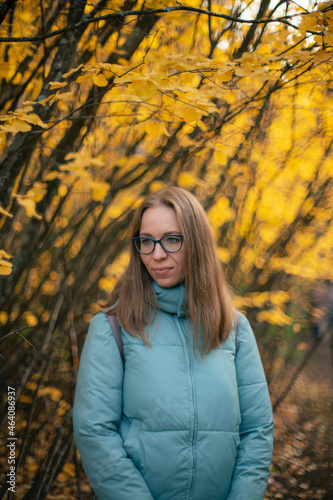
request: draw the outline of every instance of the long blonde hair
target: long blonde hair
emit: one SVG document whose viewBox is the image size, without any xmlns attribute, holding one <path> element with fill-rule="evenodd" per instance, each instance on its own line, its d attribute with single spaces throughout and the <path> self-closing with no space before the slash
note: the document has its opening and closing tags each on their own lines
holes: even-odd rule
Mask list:
<svg viewBox="0 0 333 500">
<path fill-rule="evenodd" d="M 234 314 L 232 303 L 232 293 L 224 277 L 222 267 L 218 257 L 216 245 L 204 209 L 198 201 L 190 192 L 178 187 L 168 187 L 147 196 L 134 214 L 130 235 L 131 238 L 139 235 L 142 216 L 146 209 L 161 206 L 171 207 L 175 210 L 180 229 L 184 237 L 184 242 L 186 253 L 186 267 L 185 284 L 188 300 L 187 306 L 188 316 L 193 325 L 193 332 L 195 343 L 200 349 L 202 353 L 207 353 L 221 344 L 231 333 Z M 151 324 L 158 308 L 156 295 L 149 275 L 131 239 L 130 258 L 129 265 L 109 296 L 105 305 L 109 307 L 111 312 L 116 315 L 121 326 L 133 336 L 141 337 L 146 344 L 150 345 L 144 331 L 146 326 Z M 198 334 L 202 342 L 198 343 Z"/>
</svg>

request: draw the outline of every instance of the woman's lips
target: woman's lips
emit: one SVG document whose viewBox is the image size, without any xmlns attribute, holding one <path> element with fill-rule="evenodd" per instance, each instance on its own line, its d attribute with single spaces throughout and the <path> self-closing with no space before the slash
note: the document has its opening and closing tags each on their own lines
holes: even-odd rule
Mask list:
<svg viewBox="0 0 333 500">
<path fill-rule="evenodd" d="M 160 275 L 166 274 L 169 270 L 170 271 L 171 268 L 156 268 L 152 270 L 157 274 Z"/>
</svg>

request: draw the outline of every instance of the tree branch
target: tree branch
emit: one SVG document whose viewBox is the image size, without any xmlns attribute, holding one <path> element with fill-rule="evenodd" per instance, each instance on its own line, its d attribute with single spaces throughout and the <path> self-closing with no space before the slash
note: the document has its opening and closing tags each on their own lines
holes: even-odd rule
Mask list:
<svg viewBox="0 0 333 500">
<path fill-rule="evenodd" d="M 276 18 L 258 19 L 243 19 L 223 14 L 216 13 L 208 10 L 186 6 L 178 6 L 156 9 L 127 11 L 114 13 L 87 19 L 82 21 L 54 31 L 50 33 L 33 37 L 1 37 L 0 42 L 10 43 L 11 42 L 33 42 L 45 40 L 69 31 L 75 30 L 83 26 L 100 21 L 110 20 L 108 19 L 130 16 L 148 16 L 179 11 L 184 11 L 202 14 L 238 23 L 247 24 L 264 24 L 281 22 L 296 29 L 299 28 L 287 20 L 306 14 L 300 13 Z"/>
</svg>

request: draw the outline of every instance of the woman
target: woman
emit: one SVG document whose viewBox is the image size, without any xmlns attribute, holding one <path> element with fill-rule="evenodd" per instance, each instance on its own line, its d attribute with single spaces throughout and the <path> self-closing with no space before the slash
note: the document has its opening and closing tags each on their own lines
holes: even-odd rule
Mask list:
<svg viewBox="0 0 333 500">
<path fill-rule="evenodd" d="M 150 194 L 134 214 L 130 263 L 111 294 L 108 305 L 120 324 L 126 362 L 124 366 L 108 319 L 102 311 L 92 319 L 80 362 L 73 416 L 75 438 L 87 476 L 99 500 L 259 500 L 264 498 L 268 477 L 272 450 L 273 426 L 271 406 L 264 374 L 253 333 L 246 318 L 240 314 L 236 341 L 232 298 L 223 276 L 214 241 L 204 210 L 194 196 L 181 188 L 172 187 Z"/>
</svg>

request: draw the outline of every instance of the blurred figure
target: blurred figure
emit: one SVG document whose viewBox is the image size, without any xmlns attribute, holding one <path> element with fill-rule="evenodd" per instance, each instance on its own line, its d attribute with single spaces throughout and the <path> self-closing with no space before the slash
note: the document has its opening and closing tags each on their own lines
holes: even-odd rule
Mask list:
<svg viewBox="0 0 333 500">
<path fill-rule="evenodd" d="M 315 340 L 319 340 L 321 337 L 325 329 L 325 317 L 327 310 L 327 302 L 326 297 L 327 289 L 327 285 L 320 281 L 314 283 L 313 288 L 310 293 L 310 303 L 311 305 L 310 320 L 312 324 L 312 330 L 313 336 Z"/>
</svg>

